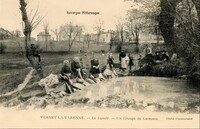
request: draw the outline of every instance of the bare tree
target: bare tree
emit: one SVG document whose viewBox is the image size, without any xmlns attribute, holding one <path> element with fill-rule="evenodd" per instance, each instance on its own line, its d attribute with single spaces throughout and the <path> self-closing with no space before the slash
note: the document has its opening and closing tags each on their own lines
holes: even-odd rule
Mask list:
<svg viewBox="0 0 200 129">
<path fill-rule="evenodd" d="M 28 17 L 27 8 L 27 2 L 24 1 L 26 0 L 19 0 L 21 13 L 22 17 L 23 24 L 24 24 L 23 26 L 24 28 L 23 32 L 25 36 L 25 47 L 26 53 L 29 53 L 29 46 L 31 43 L 31 34 L 34 29 L 40 24 L 44 17 L 41 17 L 38 12 L 38 8 L 33 14 L 33 10 L 31 10 L 30 17 Z M 34 67 L 40 76 L 41 77 L 43 77 L 43 75 L 42 71 L 38 69 L 38 67 L 37 63 L 33 58 L 33 57 L 28 54 L 26 54 L 26 56 L 32 66 L 33 67 Z"/>
<path fill-rule="evenodd" d="M 44 30 L 45 36 L 45 41 L 46 47 L 46 51 L 48 51 L 48 42 L 49 28 L 49 21 L 48 23 L 47 21 L 43 23 Z"/>
<path fill-rule="evenodd" d="M 85 40 L 87 44 L 87 49 L 89 49 L 90 48 L 91 36 L 88 32 L 85 36 Z"/>
<path fill-rule="evenodd" d="M 124 43 L 124 38 L 125 26 L 124 22 L 125 24 L 123 17 L 122 19 L 121 17 L 117 19 L 117 22 L 119 23 L 116 24 L 117 34 L 119 45 L 119 51 L 121 51 L 123 43 Z"/>
<path fill-rule="evenodd" d="M 143 18 L 140 18 L 139 19 L 137 10 L 131 10 L 130 15 L 128 18 L 128 22 L 126 24 L 127 28 L 129 28 L 129 32 L 131 33 L 132 37 L 134 37 L 136 46 L 136 52 L 139 52 L 139 45 L 140 33 L 144 24 L 144 22 Z"/>
<path fill-rule="evenodd" d="M 56 41 L 60 41 L 61 31 L 57 29 L 53 29 L 55 30 L 51 30 L 52 32 L 56 37 Z"/>
<path fill-rule="evenodd" d="M 143 0 L 137 1 L 135 0 L 132 5 L 130 10 L 128 10 L 127 15 L 127 19 L 126 26 L 129 32 L 135 40 L 136 46 L 136 52 L 139 52 L 139 48 L 140 34 L 141 32 L 145 32 L 145 31 L 149 33 L 150 34 L 155 32 L 155 29 L 158 25 L 158 21 L 156 21 L 156 19 L 159 13 L 159 7 L 158 9 L 159 1 L 160 0 Z"/>
<path fill-rule="evenodd" d="M 17 38 L 21 37 L 21 31 L 17 30 L 15 30 L 11 32 L 11 34 L 13 38 Z"/>
<path fill-rule="evenodd" d="M 99 45 L 100 39 L 100 37 L 102 33 L 104 30 L 104 21 L 100 19 L 99 19 L 97 23 L 95 24 L 93 28 L 96 32 L 97 36 L 97 45 Z"/>
<path fill-rule="evenodd" d="M 83 27 L 78 25 L 73 25 L 72 22 L 69 23 L 62 26 L 61 27 L 61 35 L 66 39 L 64 40 L 68 41 L 69 48 L 68 50 L 70 51 L 74 43 L 74 42 L 77 38 L 82 32 L 83 31 Z"/>
</svg>

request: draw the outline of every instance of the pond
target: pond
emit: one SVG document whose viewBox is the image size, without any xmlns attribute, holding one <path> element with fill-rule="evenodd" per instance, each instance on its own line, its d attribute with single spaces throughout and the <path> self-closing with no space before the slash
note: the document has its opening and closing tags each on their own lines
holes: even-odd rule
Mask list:
<svg viewBox="0 0 200 129">
<path fill-rule="evenodd" d="M 187 81 L 170 78 L 148 77 L 123 77 L 119 78 L 113 78 L 115 79 L 105 81 L 98 84 L 95 84 L 79 92 L 73 93 L 75 94 L 70 95 L 70 99 L 88 98 L 94 100 L 98 100 L 107 97 L 107 96 L 118 95 L 124 99 L 133 99 L 137 102 L 142 102 L 147 101 L 147 105 L 150 100 L 151 102 L 149 103 L 159 103 L 159 104 L 171 107 L 177 106 L 178 107 L 183 107 L 187 108 L 189 105 L 194 104 L 193 106 L 199 106 L 200 92 L 200 87 L 191 85 Z"/>
</svg>

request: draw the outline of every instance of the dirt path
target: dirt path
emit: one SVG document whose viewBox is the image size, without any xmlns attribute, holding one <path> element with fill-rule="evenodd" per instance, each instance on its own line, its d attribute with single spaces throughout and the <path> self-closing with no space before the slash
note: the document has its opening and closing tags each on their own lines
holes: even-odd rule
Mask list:
<svg viewBox="0 0 200 129">
<path fill-rule="evenodd" d="M 15 90 L 2 95 L 0 97 L 4 96 L 8 96 L 20 91 L 25 87 L 26 87 L 26 86 L 31 78 L 32 78 L 32 74 L 34 70 L 35 69 L 31 69 L 30 71 L 26 76 L 24 80 L 21 84 L 19 84 Z"/>
</svg>

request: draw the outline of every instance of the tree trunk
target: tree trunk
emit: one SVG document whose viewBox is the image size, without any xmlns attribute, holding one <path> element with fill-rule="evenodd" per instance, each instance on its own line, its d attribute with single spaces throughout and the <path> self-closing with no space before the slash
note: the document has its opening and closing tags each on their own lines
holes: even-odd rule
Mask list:
<svg viewBox="0 0 200 129">
<path fill-rule="evenodd" d="M 69 39 L 69 45 L 68 43 L 69 48 L 68 51 L 71 51 L 71 44 L 70 46 L 71 42 Z"/>
<path fill-rule="evenodd" d="M 159 16 L 159 27 L 161 31 L 161 33 L 163 37 L 166 44 L 172 48 L 172 52 L 176 52 L 175 40 L 174 33 L 174 22 L 176 10 L 176 6 L 183 0 L 167 0 L 169 1 L 164 0 L 160 0 L 161 4 L 160 3 L 161 8 L 161 12 Z M 199 0 L 192 0 L 196 8 L 197 12 L 198 19 L 197 36 L 197 41 L 196 41 L 198 45 L 199 49 L 197 53 L 198 58 L 198 62 L 200 62 L 199 59 L 200 61 L 200 4 Z M 200 68 L 197 69 L 200 70 Z"/>
<path fill-rule="evenodd" d="M 124 41 L 123 30 L 121 32 L 121 43 L 125 42 Z"/>
<path fill-rule="evenodd" d="M 83 51 L 85 51 L 85 42 L 83 40 Z"/>
<path fill-rule="evenodd" d="M 101 36 L 100 32 L 97 36 L 97 46 L 99 46 L 100 38 L 100 34 Z"/>
<path fill-rule="evenodd" d="M 196 8 L 197 12 L 198 19 L 198 23 L 197 34 L 198 44 L 200 47 L 200 4 L 199 0 L 192 0 Z"/>
<path fill-rule="evenodd" d="M 59 37 L 60 36 L 56 35 L 56 41 L 59 41 Z"/>
<path fill-rule="evenodd" d="M 88 36 L 87 39 L 87 48 L 89 51 L 90 45 L 90 36 Z"/>
<path fill-rule="evenodd" d="M 139 31 L 136 30 L 135 33 L 136 41 L 135 39 L 136 47 L 136 52 L 139 53 Z"/>
<path fill-rule="evenodd" d="M 181 2 L 181 0 L 167 0 L 169 1 L 164 0 L 160 0 L 161 11 L 159 17 L 159 27 L 161 31 L 161 33 L 167 46 L 169 47 L 167 48 L 170 48 L 172 53 L 176 53 L 175 39 L 174 34 L 174 23 L 176 11 L 176 7 L 179 2 Z"/>
<path fill-rule="evenodd" d="M 200 4 L 199 0 L 192 0 L 195 6 L 197 11 L 198 21 L 197 35 L 197 43 L 199 48 L 197 54 L 198 57 L 196 58 L 198 59 L 197 62 L 198 60 L 197 64 L 200 64 Z M 198 71 L 200 71 L 200 65 L 198 65 Z"/>
<path fill-rule="evenodd" d="M 46 49 L 46 53 L 48 51 L 47 38 L 47 31 L 45 29 L 45 39 Z"/>
<path fill-rule="evenodd" d="M 70 32 L 69 37 L 68 45 L 69 47 L 68 51 L 72 50 L 71 49 L 71 44 L 72 36 L 72 32 Z"/>
<path fill-rule="evenodd" d="M 19 0 L 21 8 L 20 6 L 20 8 L 22 15 L 22 19 L 24 23 L 25 27 L 24 29 L 25 41 L 25 47 L 26 53 L 29 53 L 29 47 L 28 47 L 31 43 L 31 37 L 32 27 L 30 22 L 29 21 L 27 14 L 26 7 L 27 5 L 25 1 L 23 0 Z M 33 68 L 36 70 L 40 77 L 41 78 L 43 77 L 43 73 L 42 71 L 38 69 L 38 62 L 36 62 L 33 58 L 35 57 L 28 55 L 30 54 L 26 54 L 26 56 Z"/>
<path fill-rule="evenodd" d="M 91 48 L 90 47 L 90 42 L 88 40 L 88 44 L 87 49 Z"/>
</svg>

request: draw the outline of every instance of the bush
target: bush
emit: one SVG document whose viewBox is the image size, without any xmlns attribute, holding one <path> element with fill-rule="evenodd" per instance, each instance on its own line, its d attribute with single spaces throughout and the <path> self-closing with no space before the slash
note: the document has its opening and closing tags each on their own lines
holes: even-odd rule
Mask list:
<svg viewBox="0 0 200 129">
<path fill-rule="evenodd" d="M 121 44 L 117 44 L 116 49 L 115 47 L 115 52 L 121 52 L 122 48 L 122 45 Z"/>
<path fill-rule="evenodd" d="M 0 46 L 0 54 L 1 54 L 5 53 L 6 45 L 5 45 L 1 43 Z"/>
<path fill-rule="evenodd" d="M 181 75 L 186 74 L 185 64 L 180 60 L 176 61 L 172 61 L 164 62 L 162 64 L 148 65 L 136 71 L 135 70 L 136 75 L 143 76 L 150 76 L 167 77 L 176 77 Z"/>
</svg>

